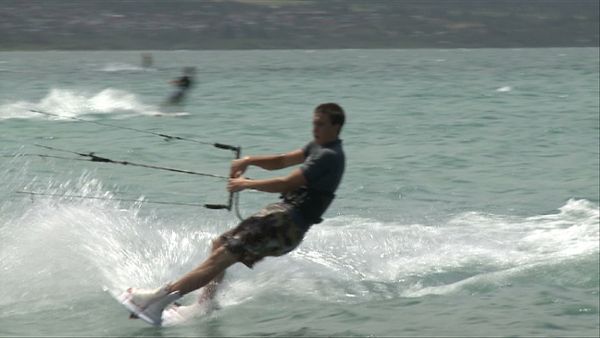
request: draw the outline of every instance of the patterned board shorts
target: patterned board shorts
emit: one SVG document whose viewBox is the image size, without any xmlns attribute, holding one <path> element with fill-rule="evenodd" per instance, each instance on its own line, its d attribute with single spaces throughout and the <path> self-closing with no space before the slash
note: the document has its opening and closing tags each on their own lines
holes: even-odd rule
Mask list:
<svg viewBox="0 0 600 338">
<path fill-rule="evenodd" d="M 219 238 L 230 252 L 239 256 L 240 262 L 251 268 L 257 262 L 267 256 L 280 256 L 288 253 L 297 247 L 303 239 L 306 230 L 298 226 L 292 221 L 289 209 L 286 205 L 279 203 L 275 203 L 267 206 L 263 209 L 241 222 L 237 227 L 222 234 Z"/>
</svg>

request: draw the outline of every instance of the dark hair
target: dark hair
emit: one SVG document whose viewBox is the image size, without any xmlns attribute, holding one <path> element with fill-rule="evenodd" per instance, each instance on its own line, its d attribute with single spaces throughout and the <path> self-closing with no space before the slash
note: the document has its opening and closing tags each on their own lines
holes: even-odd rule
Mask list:
<svg viewBox="0 0 600 338">
<path fill-rule="evenodd" d="M 340 132 L 345 120 L 345 113 L 342 107 L 335 103 L 325 103 L 317 106 L 315 109 L 314 113 L 319 113 L 327 115 L 329 117 L 330 121 L 333 125 L 340 125 Z"/>
</svg>

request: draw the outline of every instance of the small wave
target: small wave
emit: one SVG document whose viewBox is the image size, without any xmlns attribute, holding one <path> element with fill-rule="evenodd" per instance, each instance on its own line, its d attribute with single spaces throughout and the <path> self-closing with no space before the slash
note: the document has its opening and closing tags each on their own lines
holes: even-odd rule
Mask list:
<svg viewBox="0 0 600 338">
<path fill-rule="evenodd" d="M 96 93 L 90 94 L 78 91 L 65 89 L 53 89 L 43 98 L 39 102 L 21 101 L 10 103 L 0 106 L 0 119 L 19 118 L 29 118 L 44 117 L 29 110 L 38 110 L 62 116 L 66 118 L 71 117 L 75 117 L 87 114 L 97 114 L 124 113 L 145 114 L 149 111 L 157 111 L 156 107 L 142 103 L 135 94 L 126 91 L 109 88 Z"/>
<path fill-rule="evenodd" d="M 550 280 L 549 283 L 584 283 L 588 263 L 599 251 L 599 206 L 587 200 L 571 199 L 555 213 L 528 217 L 470 212 L 457 215 L 436 225 L 407 224 L 348 216 L 331 218 L 312 228 L 299 248 L 285 256 L 266 259 L 251 270 L 239 264 L 229 270 L 220 301 L 225 305 L 242 303 L 255 296 L 275 293 L 310 297 L 337 302 L 351 302 L 463 292 L 481 292 L 525 279 L 534 280 L 559 266 L 586 265 L 569 271 L 573 276 L 563 281 Z M 25 188 L 66 195 L 105 196 L 106 200 L 84 200 L 68 198 L 30 200 L 26 198 L 0 207 L 3 212 L 0 218 L 0 269 L 6 277 L 0 280 L 0 304 L 6 305 L 21 302 L 31 288 L 39 290 L 35 297 L 48 297 L 58 289 L 67 293 L 71 287 L 91 291 L 107 286 L 110 290 L 121 290 L 129 286 L 154 287 L 178 278 L 205 258 L 210 246 L 210 240 L 235 224 L 235 219 L 219 220 L 209 211 L 202 226 L 197 225 L 198 213 L 203 211 L 196 210 L 176 221 L 140 215 L 141 203 L 128 204 L 126 209 L 112 199 L 114 195 L 88 173 L 73 181 L 51 183 L 44 187 L 37 181 L 24 184 Z M 43 241 L 44 251 L 39 250 Z M 38 271 L 34 276 L 29 271 Z"/>
<path fill-rule="evenodd" d="M 100 71 L 105 72 L 142 72 L 151 70 L 155 70 L 153 68 L 143 67 L 125 63 L 109 63 L 100 69 Z"/>
<path fill-rule="evenodd" d="M 29 199 L 28 197 L 1 205 L 0 210 L 5 211 L 0 218 L 0 239 L 3 244 L 0 250 L 0 269 L 4 277 L 0 280 L 0 305 L 16 304 L 30 301 L 35 307 L 47 301 L 60 303 L 62 296 L 69 295 L 73 297 L 69 290 L 78 290 L 78 294 L 98 291 L 105 285 L 112 290 L 121 290 L 132 285 L 148 287 L 163 283 L 181 274 L 181 269 L 191 269 L 190 259 L 195 263 L 206 254 L 210 240 L 217 232 L 211 227 L 189 231 L 189 226 L 181 224 L 178 232 L 152 215 L 143 217 L 139 213 L 142 203 L 127 203 L 127 208 L 123 208 L 118 201 L 114 201 L 112 192 L 103 187 L 102 183 L 87 173 L 72 181 L 43 183 L 35 180 L 26 184 L 23 190 L 34 190 L 66 197 Z M 84 199 L 68 197 L 69 195 L 102 197 L 103 199 Z"/>
<path fill-rule="evenodd" d="M 508 92 L 512 91 L 512 87 L 508 86 L 502 86 L 504 87 L 497 88 L 496 91 L 499 92 Z"/>
<path fill-rule="evenodd" d="M 555 214 L 521 217 L 472 212 L 459 215 L 438 226 L 410 225 L 383 223 L 367 219 L 340 217 L 329 220 L 312 228 L 302 246 L 290 255 L 295 262 L 286 266 L 296 266 L 295 272 L 303 281 L 292 286 L 310 294 L 317 294 L 321 298 L 348 299 L 347 295 L 375 297 L 419 297 L 430 294 L 442 294 L 464 290 L 483 290 L 508 284 L 512 278 L 524 275 L 537 275 L 539 268 L 552 269 L 557 265 L 588 259 L 599 252 L 599 221 L 598 206 L 589 201 L 571 199 Z M 579 277 L 567 281 L 579 280 L 583 282 L 587 278 Z M 585 269 L 581 270 L 573 273 L 585 273 Z M 277 284 L 284 281 L 270 281 Z"/>
</svg>

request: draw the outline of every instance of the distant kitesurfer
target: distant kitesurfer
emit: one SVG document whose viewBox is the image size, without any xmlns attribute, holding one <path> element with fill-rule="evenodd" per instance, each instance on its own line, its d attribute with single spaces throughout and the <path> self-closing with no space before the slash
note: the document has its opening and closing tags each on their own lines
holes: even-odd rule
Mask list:
<svg viewBox="0 0 600 338">
<path fill-rule="evenodd" d="M 193 85 L 193 79 L 195 72 L 195 67 L 185 67 L 183 70 L 183 75 L 180 77 L 171 81 L 170 81 L 176 88 L 175 92 L 170 96 L 168 100 L 168 104 L 174 105 L 181 104 L 185 98 L 186 94 Z"/>
<path fill-rule="evenodd" d="M 153 58 L 151 53 L 143 53 L 141 54 L 142 62 L 142 67 L 147 68 L 149 68 L 153 66 Z"/>
<path fill-rule="evenodd" d="M 227 191 L 234 192 L 250 189 L 273 193 L 281 193 L 281 201 L 268 205 L 263 209 L 242 221 L 238 226 L 224 233 L 213 241 L 212 251 L 206 260 L 175 282 L 153 290 L 130 288 L 122 295 L 124 300 L 146 318 L 150 318 L 153 324 L 160 325 L 163 310 L 171 303 L 188 293 L 204 287 L 199 302 L 213 298 L 218 284 L 223 278 L 226 269 L 239 261 L 250 268 L 266 256 L 282 256 L 294 250 L 300 243 L 311 226 L 322 221 L 321 217 L 334 199 L 334 194 L 340 184 L 345 167 L 345 157 L 341 140 L 339 136 L 345 121 L 345 111 L 336 103 L 325 103 L 316 107 L 313 113 L 312 126 L 313 140 L 301 148 L 285 154 L 262 156 L 250 156 L 232 161 Z M 249 166 L 256 166 L 268 170 L 276 170 L 296 165 L 301 165 L 288 175 L 267 179 L 249 179 L 241 176 Z"/>
</svg>

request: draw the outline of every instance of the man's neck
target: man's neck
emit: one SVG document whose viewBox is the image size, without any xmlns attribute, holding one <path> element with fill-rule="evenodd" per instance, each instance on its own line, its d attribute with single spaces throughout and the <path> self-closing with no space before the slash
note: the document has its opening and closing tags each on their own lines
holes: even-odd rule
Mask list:
<svg viewBox="0 0 600 338">
<path fill-rule="evenodd" d="M 339 140 L 340 139 L 336 137 L 336 138 L 331 139 L 324 141 L 320 143 L 319 144 L 319 145 L 324 146 L 331 144 Z"/>
</svg>

